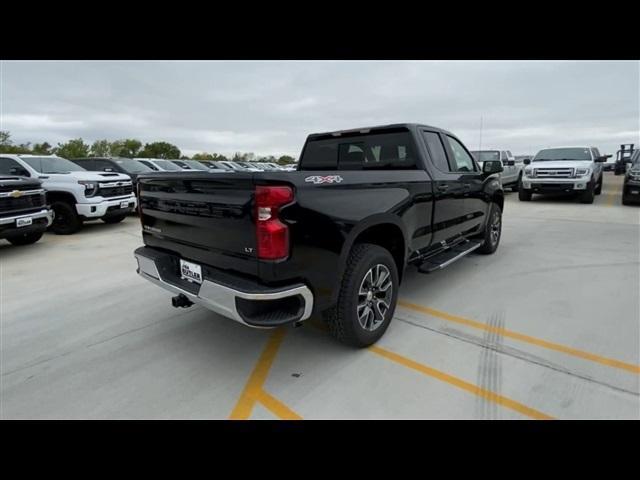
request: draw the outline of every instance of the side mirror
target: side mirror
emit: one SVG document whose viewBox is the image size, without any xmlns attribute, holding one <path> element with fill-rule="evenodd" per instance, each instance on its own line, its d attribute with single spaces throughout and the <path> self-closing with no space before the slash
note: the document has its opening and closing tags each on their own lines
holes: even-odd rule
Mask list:
<svg viewBox="0 0 640 480">
<path fill-rule="evenodd" d="M 527 158 L 526 157 L 523 161 L 524 166 L 525 165 L 529 165 L 531 162 L 531 160 Z"/>
<path fill-rule="evenodd" d="M 508 160 L 507 162 L 507 166 L 515 166 L 515 161 L 513 160 Z"/>
<path fill-rule="evenodd" d="M 30 177 L 30 175 L 28 171 L 22 167 L 12 167 L 8 172 L 12 175 Z"/>
<path fill-rule="evenodd" d="M 483 164 L 483 170 L 482 168 L 483 173 L 488 174 L 500 173 L 504 170 L 503 167 L 502 162 L 498 160 L 495 160 L 491 161 L 485 161 Z"/>
</svg>

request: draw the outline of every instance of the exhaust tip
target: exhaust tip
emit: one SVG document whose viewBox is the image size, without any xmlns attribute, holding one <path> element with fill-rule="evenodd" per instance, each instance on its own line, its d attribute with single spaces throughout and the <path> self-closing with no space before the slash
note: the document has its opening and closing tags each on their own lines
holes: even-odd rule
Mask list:
<svg viewBox="0 0 640 480">
<path fill-rule="evenodd" d="M 191 306 L 194 304 L 183 294 L 179 294 L 179 295 L 172 297 L 171 302 L 173 307 L 176 308 L 186 308 Z"/>
</svg>

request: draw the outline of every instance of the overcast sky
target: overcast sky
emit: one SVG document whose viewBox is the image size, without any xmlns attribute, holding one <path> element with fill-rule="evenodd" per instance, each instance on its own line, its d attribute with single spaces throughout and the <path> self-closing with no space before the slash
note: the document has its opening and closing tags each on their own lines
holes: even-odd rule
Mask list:
<svg viewBox="0 0 640 480">
<path fill-rule="evenodd" d="M 508 148 L 515 154 L 532 154 L 541 148 L 556 145 L 596 145 L 605 153 L 615 153 L 621 143 L 640 143 L 640 62 L 458 61 L 454 62 L 404 61 L 204 62 L 86 62 L 2 62 L 0 74 L 0 130 L 10 130 L 15 143 L 47 141 L 52 144 L 81 136 L 88 144 L 98 139 L 136 138 L 144 142 L 168 141 L 177 145 L 187 156 L 202 151 L 230 154 L 236 151 L 298 156 L 307 133 L 401 122 L 420 122 L 453 131 L 471 149 L 477 149 L 480 141 L 480 124 L 483 117 L 482 148 Z"/>
</svg>

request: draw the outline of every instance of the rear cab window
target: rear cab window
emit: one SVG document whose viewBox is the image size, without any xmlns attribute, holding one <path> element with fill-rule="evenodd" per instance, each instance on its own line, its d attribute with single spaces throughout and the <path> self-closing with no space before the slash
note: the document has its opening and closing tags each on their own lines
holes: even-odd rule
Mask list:
<svg viewBox="0 0 640 480">
<path fill-rule="evenodd" d="M 308 139 L 300 160 L 300 169 L 305 170 L 384 170 L 417 169 L 417 154 L 412 134 L 406 128 L 376 129 L 368 133 L 358 132 L 346 132 L 338 136 L 331 134 L 322 135 Z"/>
</svg>

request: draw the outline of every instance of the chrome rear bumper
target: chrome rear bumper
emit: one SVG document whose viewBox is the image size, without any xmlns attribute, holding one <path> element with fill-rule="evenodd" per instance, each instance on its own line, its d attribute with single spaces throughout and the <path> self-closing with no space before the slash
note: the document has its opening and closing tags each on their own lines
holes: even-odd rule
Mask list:
<svg viewBox="0 0 640 480">
<path fill-rule="evenodd" d="M 211 279 L 203 278 L 202 285 L 192 284 L 190 289 L 184 288 L 171 279 L 162 276 L 154 258 L 140 253 L 149 247 L 140 247 L 134 254 L 138 264 L 137 273 L 147 280 L 175 294 L 182 294 L 191 301 L 226 317 L 248 326 L 259 328 L 269 328 L 288 323 L 306 320 L 310 317 L 313 309 L 313 295 L 309 288 L 302 284 L 289 287 L 276 289 L 260 286 L 260 290 L 253 288 L 249 291 L 218 283 Z M 279 301 L 285 301 L 287 311 L 279 310 L 280 305 L 284 307 L 284 303 Z"/>
</svg>

